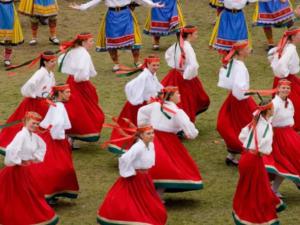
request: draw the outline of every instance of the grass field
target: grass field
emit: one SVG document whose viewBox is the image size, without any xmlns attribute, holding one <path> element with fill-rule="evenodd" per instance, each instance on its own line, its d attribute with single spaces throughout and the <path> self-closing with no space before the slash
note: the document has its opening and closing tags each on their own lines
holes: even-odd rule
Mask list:
<svg viewBox="0 0 300 225">
<path fill-rule="evenodd" d="M 220 66 L 220 60 L 216 52 L 208 48 L 208 43 L 213 26 L 211 24 L 215 16 L 215 11 L 208 6 L 208 0 L 184 0 L 183 9 L 187 23 L 199 26 L 199 39 L 194 46 L 200 65 L 199 75 L 211 99 L 211 104 L 209 110 L 198 117 L 196 125 L 200 132 L 196 140 L 185 142 L 186 145 L 199 167 L 204 181 L 204 190 L 198 191 L 166 195 L 166 205 L 168 213 L 168 225 L 189 225 L 193 224 L 206 225 L 221 225 L 234 224 L 231 216 L 232 200 L 238 176 L 237 168 L 228 168 L 224 162 L 226 152 L 224 143 L 216 131 L 216 120 L 218 111 L 227 94 L 224 90 L 217 88 L 218 71 Z M 85 225 L 96 224 L 96 212 L 106 193 L 118 176 L 117 163 L 117 157 L 101 149 L 99 143 L 90 144 L 82 143 L 80 150 L 74 152 L 73 156 L 80 186 L 80 194 L 79 199 L 71 201 L 60 201 L 55 209 L 61 220 L 60 224 L 69 225 Z M 125 101 L 124 84 L 132 78 L 118 78 L 110 72 L 112 66 L 108 54 L 91 52 L 95 66 L 98 72 L 98 76 L 92 80 L 98 90 L 102 107 L 107 115 L 118 115 Z M 84 12 L 74 11 L 66 6 L 70 3 L 66 1 L 59 1 L 60 8 L 58 37 L 62 40 L 70 39 L 77 33 L 84 31 L 90 31 L 96 35 L 100 21 L 106 10 L 103 3 L 94 8 Z M 261 28 L 254 28 L 250 27 L 253 35 L 254 51 L 246 63 L 250 72 L 252 88 L 271 88 L 273 77 L 266 58 L 265 45 L 265 39 Z M 32 75 L 33 71 L 25 70 L 18 71 L 17 76 L 8 76 L 1 65 L 0 72 L 0 114 L 1 124 L 12 113 L 21 100 L 20 86 Z M 41 51 L 55 48 L 48 43 L 48 26 L 39 27 L 39 44 L 33 48 L 27 44 L 30 39 L 30 26 L 28 18 L 20 15 L 26 40 L 25 44 L 16 48 L 14 62 L 19 63 L 31 58 Z M 289 207 L 280 216 L 280 220 L 283 225 L 300 225 L 300 192 L 291 182 L 285 181 L 281 189 L 282 194 L 286 196 L 285 201 Z M 143 44 L 142 55 L 145 56 L 151 53 L 151 38 L 143 35 Z M 164 52 L 176 39 L 172 36 L 162 39 L 160 55 L 163 58 Z M 146 18 L 148 9 L 140 7 L 136 9 L 141 28 Z M 122 63 L 132 65 L 131 56 L 127 51 L 120 51 Z M 168 68 L 163 59 L 159 75 L 160 80 L 167 73 Z M 254 5 L 250 4 L 247 8 L 247 18 L 250 23 Z M 65 81 L 67 76 L 57 73 L 55 78 L 59 81 Z M 102 140 L 108 139 L 110 130 L 103 130 Z M 278 28 L 275 32 L 276 41 L 278 41 L 282 30 Z M 4 166 L 1 161 L 0 166 Z"/>
</svg>

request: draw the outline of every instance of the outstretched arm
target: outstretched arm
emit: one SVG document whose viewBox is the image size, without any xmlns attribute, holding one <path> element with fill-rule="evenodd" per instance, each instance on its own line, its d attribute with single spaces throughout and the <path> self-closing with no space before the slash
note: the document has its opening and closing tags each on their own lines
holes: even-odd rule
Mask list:
<svg viewBox="0 0 300 225">
<path fill-rule="evenodd" d="M 74 3 L 70 3 L 69 7 L 75 9 L 83 11 L 95 6 L 101 2 L 103 0 L 92 0 L 90 1 L 79 5 L 79 4 L 72 2 Z"/>
</svg>

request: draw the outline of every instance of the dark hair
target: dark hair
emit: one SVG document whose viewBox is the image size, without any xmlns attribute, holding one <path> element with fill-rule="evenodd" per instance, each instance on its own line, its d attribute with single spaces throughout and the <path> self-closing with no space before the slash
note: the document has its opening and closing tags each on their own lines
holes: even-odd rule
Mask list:
<svg viewBox="0 0 300 225">
<path fill-rule="evenodd" d="M 267 112 L 271 109 L 266 109 L 268 110 L 261 111 L 258 115 L 254 117 L 254 121 L 256 121 L 256 123 L 257 123 L 261 115 L 262 116 L 266 116 Z M 259 103 L 259 106 L 264 106 L 268 104 L 273 100 L 269 99 L 268 100 L 264 100 Z"/>
<path fill-rule="evenodd" d="M 183 32 L 182 35 L 182 36 L 185 41 L 190 33 L 187 33 Z M 183 28 L 195 28 L 195 26 L 193 25 L 187 25 Z M 180 30 L 176 33 L 177 36 L 178 41 L 180 38 L 180 34 L 181 34 Z"/>
<path fill-rule="evenodd" d="M 82 46 L 82 45 L 84 41 L 85 40 L 76 39 L 74 42 L 74 47 L 81 46 Z M 80 33 L 80 35 L 87 35 L 91 33 L 89 32 L 84 32 Z"/>
<path fill-rule="evenodd" d="M 64 91 L 60 91 L 56 90 L 54 92 L 53 90 L 52 99 L 53 100 L 59 97 L 59 93 Z M 55 86 L 62 86 L 66 84 L 64 83 L 60 83 Z"/>
<path fill-rule="evenodd" d="M 45 62 L 50 61 L 43 58 L 41 58 L 40 63 L 40 68 L 43 67 L 45 67 Z M 56 54 L 52 51 L 45 51 L 44 50 L 43 55 L 50 56 L 54 55 Z"/>
</svg>

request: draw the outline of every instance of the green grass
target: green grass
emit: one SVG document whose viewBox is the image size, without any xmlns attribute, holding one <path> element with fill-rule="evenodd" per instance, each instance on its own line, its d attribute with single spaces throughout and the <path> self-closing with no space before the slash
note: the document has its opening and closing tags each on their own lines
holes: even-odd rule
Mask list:
<svg viewBox="0 0 300 225">
<path fill-rule="evenodd" d="M 216 12 L 208 7 L 208 1 L 198 0 L 185 0 L 183 8 L 187 23 L 199 26 L 199 40 L 194 45 L 200 65 L 199 75 L 211 99 L 211 104 L 209 109 L 198 117 L 196 124 L 200 132 L 196 140 L 190 141 L 185 143 L 191 154 L 199 166 L 204 182 L 204 189 L 199 191 L 166 195 L 168 216 L 168 224 L 175 225 L 189 225 L 193 224 L 206 225 L 222 225 L 233 224 L 231 213 L 233 195 L 238 177 L 237 169 L 227 167 L 224 162 L 226 152 L 224 143 L 216 131 L 216 120 L 218 111 L 227 94 L 225 90 L 217 88 L 218 71 L 220 66 L 220 59 L 216 52 L 208 48 L 208 43 L 213 26 L 211 24 Z M 55 208 L 61 220 L 61 224 L 70 225 L 86 225 L 95 224 L 97 210 L 106 193 L 118 176 L 116 156 L 106 151 L 100 149 L 100 143 L 82 143 L 82 147 L 79 151 L 75 151 L 73 155 L 80 186 L 80 192 L 79 199 L 70 201 L 61 201 Z M 92 55 L 94 63 L 98 72 L 98 76 L 92 80 L 98 90 L 102 107 L 107 115 L 118 115 L 125 101 L 124 84 L 132 78 L 117 78 L 111 71 L 112 65 L 107 53 L 97 53 L 93 51 Z M 103 3 L 86 12 L 80 12 L 67 8 L 68 2 L 59 0 L 60 8 L 58 35 L 62 41 L 71 38 L 78 32 L 89 31 L 96 35 L 100 21 L 105 12 L 106 8 Z M 249 27 L 253 31 L 254 51 L 246 63 L 250 72 L 252 88 L 268 88 L 272 86 L 273 75 L 266 59 L 265 44 L 265 39 L 261 28 L 253 28 Z M 20 87 L 30 77 L 33 72 L 26 69 L 17 71 L 17 76 L 8 77 L 2 66 L 0 72 L 0 118 L 2 123 L 12 113 L 21 100 Z M 286 197 L 285 201 L 288 207 L 280 216 L 280 220 L 283 225 L 300 225 L 300 193 L 292 183 L 285 180 L 281 190 Z M 19 63 L 31 58 L 41 51 L 55 48 L 48 43 L 48 26 L 42 26 L 39 31 L 39 45 L 31 47 L 26 43 L 15 50 L 14 62 Z M 176 37 L 172 36 L 162 39 L 159 55 L 163 58 L 164 52 L 174 41 Z M 30 26 L 28 18 L 20 15 L 26 40 L 30 40 Z M 146 56 L 151 53 L 151 37 L 143 36 L 144 47 L 141 55 Z M 146 19 L 147 8 L 138 7 L 136 10 L 141 26 Z M 120 51 L 122 63 L 132 66 L 131 55 L 124 51 Z M 159 73 L 160 80 L 167 73 L 168 68 L 163 59 Z M 250 4 L 247 8 L 247 17 L 250 22 L 254 6 Z M 66 81 L 66 76 L 56 72 L 57 81 Z M 110 130 L 103 130 L 102 140 L 107 140 Z M 277 29 L 274 33 L 277 42 L 283 29 Z"/>
</svg>

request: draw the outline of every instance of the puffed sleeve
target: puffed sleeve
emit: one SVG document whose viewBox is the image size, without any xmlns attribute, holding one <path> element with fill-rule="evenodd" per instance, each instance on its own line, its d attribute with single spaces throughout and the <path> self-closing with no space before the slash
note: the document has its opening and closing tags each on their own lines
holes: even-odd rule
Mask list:
<svg viewBox="0 0 300 225">
<path fill-rule="evenodd" d="M 83 4 L 81 4 L 79 9 L 82 11 L 83 11 L 95 6 L 101 2 L 103 0 L 92 0 Z"/>
<path fill-rule="evenodd" d="M 185 45 L 186 62 L 185 68 L 183 74 L 183 78 L 187 80 L 190 80 L 197 76 L 198 74 L 199 65 L 194 50 L 190 44 L 186 44 L 188 45 Z"/>
<path fill-rule="evenodd" d="M 89 80 L 90 77 L 94 77 L 98 74 L 97 73 L 94 67 L 91 57 L 87 51 L 84 51 L 84 53 L 77 56 L 78 57 L 80 57 L 81 58 L 77 60 L 75 65 L 74 66 L 74 80 L 77 82 L 85 81 Z"/>
<path fill-rule="evenodd" d="M 19 155 L 19 153 L 21 150 L 26 137 L 23 134 L 21 130 L 14 138 L 11 143 L 7 146 L 6 151 L 5 159 L 4 160 L 4 164 L 7 166 L 21 165 L 22 161 L 22 160 Z"/>
<path fill-rule="evenodd" d="M 160 104 L 155 102 L 150 104 L 149 104 L 142 107 L 138 110 L 137 121 L 138 126 L 141 125 L 146 124 L 150 124 L 151 118 L 151 114 L 153 109 L 155 105 L 156 104 Z"/>
<path fill-rule="evenodd" d="M 176 122 L 177 122 L 183 131 L 185 135 L 188 139 L 194 139 L 198 136 L 198 132 L 199 133 L 194 124 L 195 123 L 192 123 L 187 115 L 184 111 L 180 109 L 180 110 L 177 111 L 175 117 Z"/>
<path fill-rule="evenodd" d="M 43 78 L 43 74 L 38 70 L 39 71 L 36 71 L 34 75 L 23 85 L 21 89 L 21 94 L 25 97 L 29 97 L 34 98 L 38 97 L 36 95 L 36 91 L 37 87 Z"/>
<path fill-rule="evenodd" d="M 52 127 L 54 119 L 55 115 L 55 107 L 57 106 L 50 106 L 45 117 L 44 118 L 40 123 L 39 126 L 45 129 L 46 129 L 51 125 Z"/>
<path fill-rule="evenodd" d="M 249 126 L 248 124 L 247 126 L 242 129 L 239 135 L 239 140 L 243 143 L 246 141 L 250 131 Z"/>
<path fill-rule="evenodd" d="M 266 125 L 268 126 L 264 132 L 263 136 L 260 141 L 260 147 L 259 151 L 266 155 L 267 155 L 271 154 L 272 150 L 273 136 L 272 126 L 270 124 Z"/>
<path fill-rule="evenodd" d="M 136 105 L 141 104 L 144 102 L 144 92 L 146 84 L 146 79 L 145 72 L 142 72 L 141 74 L 134 79 L 127 83 L 125 87 L 125 92 L 127 99 L 132 105 Z"/>
<path fill-rule="evenodd" d="M 137 145 L 133 145 L 130 149 L 119 158 L 119 171 L 121 176 L 125 178 L 128 177 L 136 175 L 136 172 L 133 163 L 140 153 L 141 152 Z"/>
<path fill-rule="evenodd" d="M 44 158 L 46 151 L 46 145 L 44 141 L 38 136 L 36 134 L 36 139 L 38 147 L 35 150 L 33 154 L 34 157 L 36 161 L 41 162 L 45 159 Z"/>
<path fill-rule="evenodd" d="M 247 98 L 250 96 L 245 96 L 245 91 L 249 89 L 248 72 L 246 68 L 245 68 L 238 70 L 234 67 L 232 72 L 232 76 L 234 76 L 234 80 L 232 88 L 232 93 L 238 100 L 242 100 Z"/>
<path fill-rule="evenodd" d="M 169 47 L 165 53 L 165 59 L 169 67 L 174 68 L 176 68 L 176 59 L 175 52 L 176 54 L 175 50 L 177 50 L 177 49 L 176 49 L 178 44 L 174 44 L 170 47 Z M 179 46 L 178 49 L 178 51 L 180 51 Z"/>
<path fill-rule="evenodd" d="M 278 59 L 277 63 L 276 63 L 272 65 L 273 71 L 275 74 L 277 76 L 281 78 L 286 78 L 290 73 L 289 67 L 289 63 L 291 59 L 292 55 L 293 57 L 293 52 L 296 50 L 295 47 L 290 45 L 286 50 L 283 55 L 282 55 L 280 59 Z"/>
</svg>

